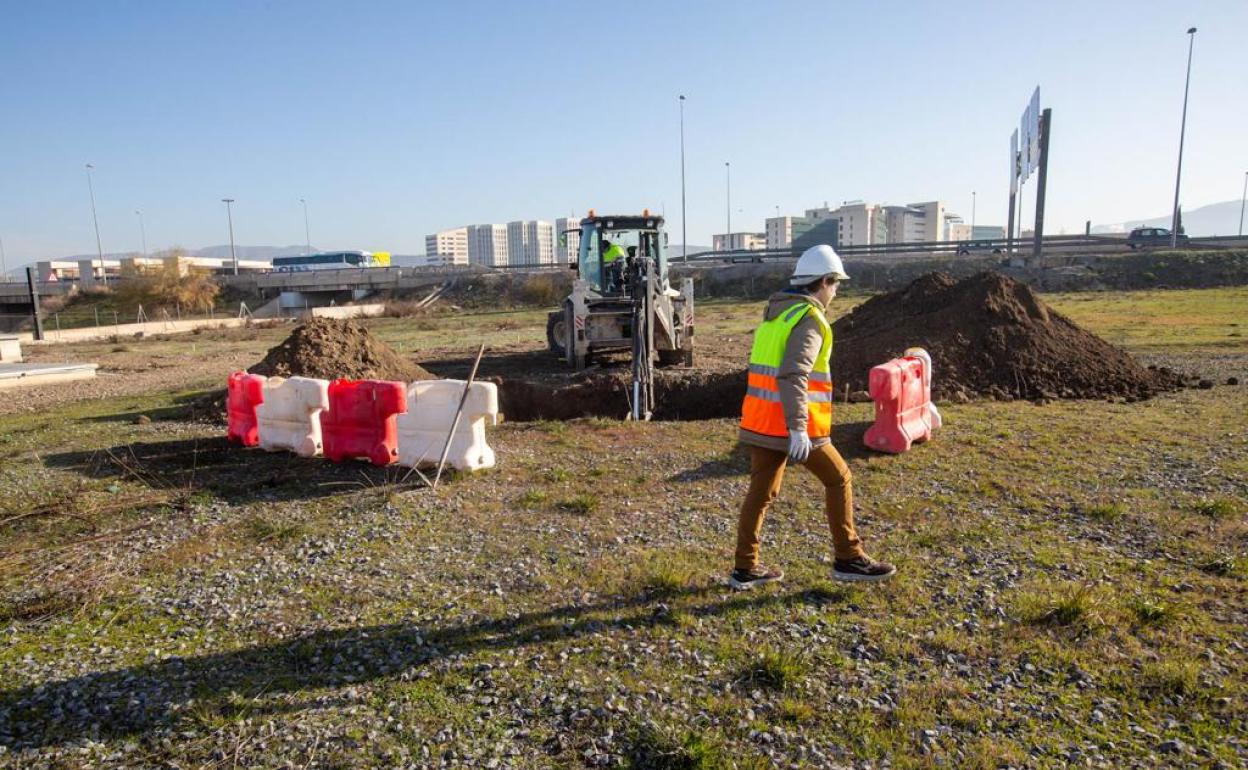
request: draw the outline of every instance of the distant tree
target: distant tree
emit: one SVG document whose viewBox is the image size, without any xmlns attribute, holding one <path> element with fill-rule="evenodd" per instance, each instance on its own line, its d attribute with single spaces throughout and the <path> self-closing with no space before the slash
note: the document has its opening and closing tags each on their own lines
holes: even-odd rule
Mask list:
<svg viewBox="0 0 1248 770">
<path fill-rule="evenodd" d="M 142 304 L 150 311 L 162 309 L 173 310 L 179 307 L 190 312 L 205 312 L 213 306 L 220 291 L 220 286 L 212 280 L 208 271 L 180 264 L 173 258 L 184 255 L 181 249 L 171 249 L 152 255 L 165 261 L 159 266 L 140 265 L 133 276 L 121 282 L 116 291 L 117 298 L 120 304 L 133 307 Z"/>
</svg>

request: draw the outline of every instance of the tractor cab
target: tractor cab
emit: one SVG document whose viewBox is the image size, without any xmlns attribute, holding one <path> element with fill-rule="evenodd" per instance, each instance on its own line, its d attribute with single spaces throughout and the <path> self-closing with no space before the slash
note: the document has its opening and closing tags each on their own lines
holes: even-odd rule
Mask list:
<svg viewBox="0 0 1248 770">
<path fill-rule="evenodd" d="M 591 211 L 589 216 L 581 220 L 580 240 L 577 267 L 580 279 L 586 282 L 592 291 L 606 297 L 624 297 L 630 294 L 629 270 L 640 269 L 644 272 L 645 261 L 650 261 L 660 278 L 667 275 L 666 238 L 662 231 L 663 217 L 650 215 L 648 210 L 641 215 L 599 216 Z"/>
</svg>

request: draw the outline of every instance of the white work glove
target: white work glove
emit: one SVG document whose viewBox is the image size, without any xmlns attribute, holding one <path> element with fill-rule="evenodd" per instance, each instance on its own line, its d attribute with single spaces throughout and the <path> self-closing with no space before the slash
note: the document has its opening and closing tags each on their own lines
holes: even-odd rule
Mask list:
<svg viewBox="0 0 1248 770">
<path fill-rule="evenodd" d="M 804 431 L 789 431 L 789 443 L 788 456 L 794 463 L 804 463 L 808 458 L 812 448 L 812 444 L 808 434 Z"/>
</svg>

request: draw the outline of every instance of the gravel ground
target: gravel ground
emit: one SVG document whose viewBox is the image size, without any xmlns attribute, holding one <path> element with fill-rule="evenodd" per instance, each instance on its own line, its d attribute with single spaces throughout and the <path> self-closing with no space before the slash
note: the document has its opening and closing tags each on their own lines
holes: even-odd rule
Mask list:
<svg viewBox="0 0 1248 770">
<path fill-rule="evenodd" d="M 860 531 L 872 553 L 899 563 L 898 579 L 880 588 L 834 584 L 820 492 L 806 473 L 792 471 L 764 532 L 764 558 L 788 572 L 782 584 L 736 594 L 724 585 L 748 465 L 730 420 L 634 425 L 602 420 L 502 425 L 489 434 L 501 465 L 429 491 L 392 471 L 225 448 L 216 428 L 171 418 L 136 424 L 132 412 L 158 412 L 206 370 L 268 346 L 260 340 L 221 340 L 241 349 L 200 355 L 192 368 L 138 370 L 123 413 L 100 399 L 65 403 L 57 414 L 19 414 L 0 421 L 0 491 L 5 516 L 49 504 L 58 512 L 1 524 L 0 767 L 892 767 L 1241 767 L 1248 763 L 1248 521 L 1248 386 L 1191 389 L 1143 402 L 979 403 L 945 406 L 946 428 L 932 444 L 893 458 L 859 448 L 870 405 L 838 406 L 836 441 L 854 469 Z M 1175 353 L 1147 361 L 1242 379 L 1248 353 Z M 71 572 L 83 565 L 108 565 L 82 596 Z"/>
</svg>

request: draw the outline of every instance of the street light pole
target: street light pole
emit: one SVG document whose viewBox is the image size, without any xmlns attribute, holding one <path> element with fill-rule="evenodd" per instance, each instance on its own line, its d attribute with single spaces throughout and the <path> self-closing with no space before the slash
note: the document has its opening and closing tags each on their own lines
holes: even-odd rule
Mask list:
<svg viewBox="0 0 1248 770">
<path fill-rule="evenodd" d="M 975 240 L 976 207 L 976 192 L 972 190 L 972 217 L 970 239 Z"/>
<path fill-rule="evenodd" d="M 307 253 L 311 253 L 309 228 L 308 223 L 308 215 L 306 202 L 304 198 L 300 198 L 299 200 L 303 207 L 303 211 L 305 222 L 305 241 Z"/>
<path fill-rule="evenodd" d="M 97 245 L 97 253 L 100 265 L 101 277 L 107 284 L 107 279 L 102 248 L 102 244 L 100 236 L 96 206 L 93 189 L 93 185 L 91 172 L 94 167 L 90 162 L 85 165 L 91 203 L 93 220 Z"/>
<path fill-rule="evenodd" d="M 1243 237 L 1243 227 L 1244 219 L 1245 201 L 1248 197 L 1248 170 L 1245 174 L 1244 190 L 1241 196 L 1241 214 L 1239 228 L 1239 236 Z"/>
<path fill-rule="evenodd" d="M 147 253 L 145 230 L 143 216 L 141 210 L 134 210 L 138 218 L 141 233 L 142 255 L 146 259 Z"/>
<path fill-rule="evenodd" d="M 234 236 L 232 226 L 232 218 L 231 205 L 235 199 L 227 198 L 223 198 L 222 201 L 226 204 L 227 210 L 227 220 L 229 224 L 230 247 L 231 259 L 233 266 L 233 274 L 238 276 L 238 263 L 235 250 Z"/>
<path fill-rule="evenodd" d="M 1197 27 L 1190 27 L 1187 32 L 1189 36 L 1189 53 L 1187 65 L 1179 147 L 1178 160 L 1176 175 L 1176 186 L 1172 218 L 1171 239 L 1171 247 L 1176 249 L 1178 244 L 1179 214 L 1179 201 L 1183 148 L 1185 136 L 1185 128 L 1189 89 L 1192 55 L 1194 44 L 1194 35 L 1197 31 Z"/>
<path fill-rule="evenodd" d="M 7 264 L 2 239 L 0 239 L 0 281 L 7 281 Z M 1242 212 L 1241 214 L 1241 221 L 1242 219 Z"/>
<path fill-rule="evenodd" d="M 684 123 L 684 105 L 686 98 L 682 93 L 679 97 L 680 115 L 680 141 L 681 163 L 681 205 L 682 227 L 682 261 L 687 261 L 687 228 L 686 205 L 685 168 Z"/>
<path fill-rule="evenodd" d="M 731 236 L 732 232 L 731 223 L 731 194 L 730 171 L 730 162 L 726 161 L 724 165 L 726 170 L 726 207 L 727 219 L 726 223 L 727 227 L 726 242 L 727 250 L 731 250 Z"/>
</svg>

